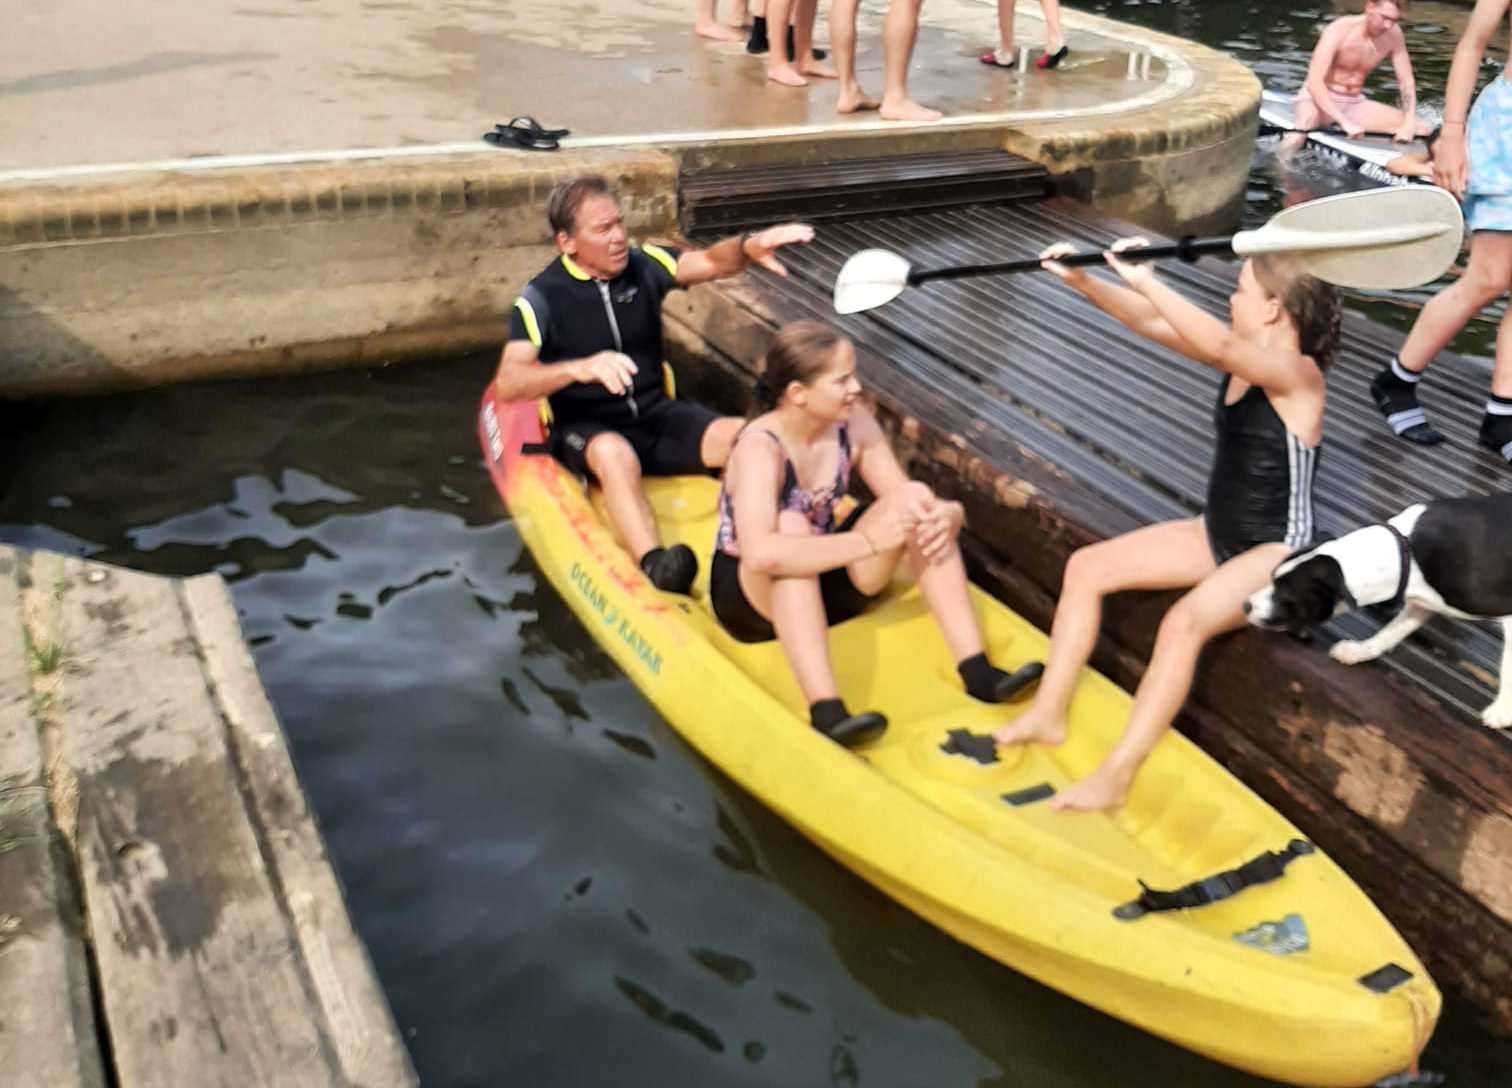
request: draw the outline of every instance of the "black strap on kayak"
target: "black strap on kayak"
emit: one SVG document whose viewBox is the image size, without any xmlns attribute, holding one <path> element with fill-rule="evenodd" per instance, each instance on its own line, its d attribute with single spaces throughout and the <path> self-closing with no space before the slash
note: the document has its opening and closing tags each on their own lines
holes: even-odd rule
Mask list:
<svg viewBox="0 0 1512 1088">
<path fill-rule="evenodd" d="M 946 754 L 964 756 L 984 765 L 988 765 L 998 762 L 996 745 L 991 736 L 986 734 L 975 734 L 965 729 L 953 729 L 948 732 L 946 741 L 940 745 L 940 750 Z"/>
<path fill-rule="evenodd" d="M 551 453 L 551 446 L 549 441 L 543 441 L 541 442 L 530 442 L 521 444 L 521 453 L 524 455 L 542 455 Z"/>
<path fill-rule="evenodd" d="M 1114 909 L 1113 914 L 1121 920 L 1135 920 L 1149 913 L 1195 908 L 1226 899 L 1251 886 L 1274 881 L 1283 875 L 1287 865 L 1295 858 L 1315 852 L 1315 846 L 1299 839 L 1293 840 L 1282 852 L 1269 851 L 1254 858 L 1235 869 L 1225 871 L 1170 891 L 1153 890 L 1141 880 L 1140 885 L 1143 890 L 1139 898 Z"/>
</svg>

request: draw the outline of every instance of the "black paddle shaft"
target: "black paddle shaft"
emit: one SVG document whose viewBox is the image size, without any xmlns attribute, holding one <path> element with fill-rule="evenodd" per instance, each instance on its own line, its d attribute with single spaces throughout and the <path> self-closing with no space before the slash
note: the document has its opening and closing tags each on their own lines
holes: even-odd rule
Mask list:
<svg viewBox="0 0 1512 1088">
<path fill-rule="evenodd" d="M 1131 248 L 1118 254 L 1123 260 L 1140 261 L 1176 257 L 1189 262 L 1208 254 L 1232 255 L 1232 236 L 1201 238 L 1188 236 L 1171 245 Z M 910 271 L 907 282 L 910 286 L 933 280 L 945 280 L 976 276 L 1016 273 L 1041 269 L 1043 259 L 1038 257 L 994 264 L 966 265 Z M 1100 264 L 1105 260 L 1102 250 L 1054 258 L 1060 264 L 1073 267 Z"/>
</svg>

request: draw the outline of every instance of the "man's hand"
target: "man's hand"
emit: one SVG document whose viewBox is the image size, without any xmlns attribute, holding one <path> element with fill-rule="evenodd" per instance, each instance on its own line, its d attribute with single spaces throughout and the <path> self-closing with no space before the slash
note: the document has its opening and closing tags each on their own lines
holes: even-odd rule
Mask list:
<svg viewBox="0 0 1512 1088">
<path fill-rule="evenodd" d="M 1467 186 L 1468 174 L 1465 144 L 1465 130 L 1463 124 L 1451 127 L 1446 125 L 1432 149 L 1432 159 L 1435 183 L 1447 188 L 1458 199 L 1463 199 Z"/>
<path fill-rule="evenodd" d="M 805 244 L 813 240 L 814 230 L 810 225 L 798 223 L 780 224 L 752 234 L 745 239 L 743 249 L 744 256 L 752 263 L 758 264 L 777 275 L 786 277 L 788 272 L 775 255 L 777 249 L 789 244 Z"/>
<path fill-rule="evenodd" d="M 624 395 L 633 385 L 633 377 L 637 372 L 636 364 L 627 356 L 620 352 L 605 350 L 575 363 L 574 377 L 577 382 L 588 384 L 598 383 L 615 396 Z"/>
</svg>

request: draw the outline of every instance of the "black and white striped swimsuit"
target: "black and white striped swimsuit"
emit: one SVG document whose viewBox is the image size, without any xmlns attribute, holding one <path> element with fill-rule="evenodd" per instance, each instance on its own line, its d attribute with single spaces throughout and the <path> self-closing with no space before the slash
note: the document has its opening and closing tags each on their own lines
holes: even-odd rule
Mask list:
<svg viewBox="0 0 1512 1088">
<path fill-rule="evenodd" d="M 1286 428 L 1263 389 L 1254 385 L 1232 405 L 1225 403 L 1231 378 L 1226 375 L 1220 386 L 1214 417 L 1218 440 L 1208 486 L 1205 520 L 1210 546 L 1219 565 L 1259 544 L 1281 542 L 1295 550 L 1311 544 L 1315 530 L 1312 491 L 1321 447 L 1309 446 Z"/>
</svg>

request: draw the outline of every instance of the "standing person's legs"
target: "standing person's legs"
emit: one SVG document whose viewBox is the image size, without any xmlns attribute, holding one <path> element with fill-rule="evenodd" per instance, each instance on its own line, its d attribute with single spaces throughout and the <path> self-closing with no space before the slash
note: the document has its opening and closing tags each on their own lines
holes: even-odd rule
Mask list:
<svg viewBox="0 0 1512 1088">
<path fill-rule="evenodd" d="M 797 87 L 806 86 L 807 82 L 794 65 L 794 58 L 789 56 L 786 31 L 793 8 L 802 0 L 767 0 L 767 24 L 770 51 L 768 55 L 767 74 L 768 79 L 783 85 Z"/>
<path fill-rule="evenodd" d="M 890 0 L 884 23 L 884 91 L 879 113 L 884 119 L 926 122 L 940 119 L 943 115 L 938 111 L 921 106 L 909 97 L 907 87 L 908 68 L 917 38 L 919 12 L 922 6 L 922 0 Z"/>
<path fill-rule="evenodd" d="M 1076 551 L 1068 561 L 1052 625 L 1047 666 L 1031 707 L 1012 723 L 994 732 L 994 739 L 1003 744 L 1032 742 L 1058 744 L 1066 737 L 1066 715 L 1083 668 L 1090 657 L 1100 629 L 1103 598 L 1112 593 L 1135 589 L 1174 589 L 1195 585 L 1217 569 L 1202 518 L 1153 525 Z"/>
<path fill-rule="evenodd" d="M 817 0 L 794 0 L 793 15 L 793 63 L 800 73 L 818 78 L 836 78 L 835 70 L 817 59 L 813 47 L 813 33 L 817 12 Z"/>
<path fill-rule="evenodd" d="M 718 41 L 740 41 L 743 36 L 740 31 L 719 22 L 716 13 L 716 0 L 696 0 L 695 33 L 702 37 Z"/>
<path fill-rule="evenodd" d="M 840 83 L 837 113 L 847 113 L 877 109 L 880 103 L 866 94 L 856 77 L 855 64 L 857 34 L 856 30 L 859 0 L 832 0 L 829 17 L 831 47 L 834 53 L 837 73 Z"/>
<path fill-rule="evenodd" d="M 1161 623 L 1151 660 L 1139 685 L 1128 724 L 1118 742 L 1095 772 L 1053 797 L 1050 807 L 1062 810 L 1094 811 L 1122 806 L 1135 774 L 1164 735 L 1189 695 L 1201 650 L 1213 637 L 1245 626 L 1244 603 L 1254 591 L 1266 584 L 1274 568 L 1288 553 L 1284 544 L 1264 544 L 1227 561 L 1171 607 Z"/>
<path fill-rule="evenodd" d="M 1472 235 L 1469 261 L 1464 274 L 1425 305 L 1398 354 L 1371 383 L 1372 397 L 1396 435 L 1419 444 L 1430 445 L 1443 441 L 1443 435 L 1428 423 L 1417 399 L 1417 384 L 1430 362 L 1461 331 L 1470 319 L 1512 287 L 1512 234 L 1480 230 Z M 1500 387 L 1506 389 L 1508 364 L 1498 364 L 1498 371 L 1503 374 Z M 1498 335 L 1498 357 L 1500 361 L 1502 337 Z"/>
<path fill-rule="evenodd" d="M 997 13 L 999 37 L 999 45 L 992 50 L 981 55 L 978 59 L 984 64 L 1001 68 L 1012 68 L 1016 62 L 1014 54 L 1014 19 L 1016 0 L 997 0 Z"/>
<path fill-rule="evenodd" d="M 1496 343 L 1495 362 L 1490 395 L 1479 433 L 1480 441 L 1512 464 L 1512 310 L 1508 310 L 1499 324 Z"/>
<path fill-rule="evenodd" d="M 1040 67 L 1054 67 L 1065 55 L 1066 45 L 1060 21 L 1059 0 L 1041 0 L 1041 8 L 1046 22 L 1046 35 L 1045 58 L 1041 58 Z M 1046 58 L 1051 58 L 1051 63 L 1045 63 Z"/>
</svg>

